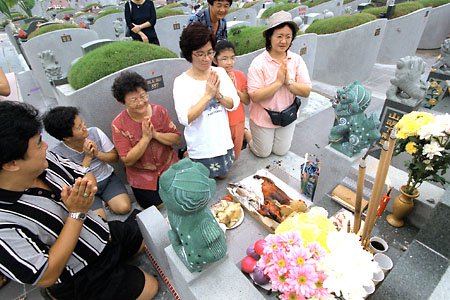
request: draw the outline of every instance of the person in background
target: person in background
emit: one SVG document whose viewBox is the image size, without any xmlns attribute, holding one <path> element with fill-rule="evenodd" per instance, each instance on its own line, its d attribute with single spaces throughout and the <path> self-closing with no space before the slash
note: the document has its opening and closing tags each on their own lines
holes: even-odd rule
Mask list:
<svg viewBox="0 0 450 300">
<path fill-rule="evenodd" d="M 125 18 L 127 26 L 130 31 L 130 34 L 133 40 L 141 41 L 145 43 L 150 43 L 160 45 L 156 32 L 154 27 L 157 21 L 156 12 L 153 1 L 149 0 L 129 0 L 125 5 Z"/>
<path fill-rule="evenodd" d="M 180 38 L 180 48 L 185 59 L 191 63 L 191 67 L 180 75 L 174 80 L 173 91 L 175 109 L 180 123 L 185 126 L 184 132 L 189 158 L 205 165 L 210 171 L 210 176 L 214 178 L 225 178 L 234 161 L 234 153 L 228 121 L 227 111 L 236 109 L 239 104 L 239 97 L 232 81 L 224 69 L 211 66 L 214 56 L 215 39 L 212 32 L 201 23 L 197 22 L 188 25 L 183 31 Z"/>
<path fill-rule="evenodd" d="M 289 12 L 281 11 L 272 15 L 269 19 L 269 26 L 263 33 L 265 40 L 266 50 L 255 58 L 250 65 L 247 76 L 248 82 L 248 91 L 251 100 L 250 111 L 250 127 L 252 138 L 249 144 L 251 150 L 257 157 L 266 157 L 273 153 L 281 156 L 286 154 L 290 149 L 295 128 L 295 121 L 284 127 L 274 125 L 266 109 L 277 112 L 281 112 L 292 105 L 296 96 L 308 97 L 311 90 L 311 82 L 306 65 L 301 56 L 290 51 L 289 50 L 299 28 L 293 20 Z"/>
<path fill-rule="evenodd" d="M 12 101 L 1 101 L 0 106 L 0 184 L 0 273 L 21 284 L 29 284 L 42 287 L 47 298 L 60 300 L 89 299 L 107 300 L 114 299 L 151 299 L 156 295 L 158 288 L 157 280 L 137 267 L 126 264 L 126 260 L 143 250 L 144 246 L 142 236 L 136 222 L 105 221 L 90 209 L 97 190 L 95 176 L 85 168 L 46 150 L 49 146 L 42 140 L 41 131 L 42 126 L 37 109 L 28 104 Z"/>
<path fill-rule="evenodd" d="M 200 22 L 210 30 L 212 31 L 217 41 L 227 39 L 227 26 L 225 17 L 227 14 L 232 4 L 232 0 L 208 0 L 208 8 L 199 11 L 192 15 L 189 20 L 189 23 Z"/>
<path fill-rule="evenodd" d="M 220 40 L 215 47 L 215 56 L 214 61 L 217 66 L 224 68 L 234 85 L 238 94 L 240 101 L 238 108 L 234 111 L 228 111 L 228 117 L 232 140 L 234 145 L 235 159 L 239 158 L 243 144 L 245 128 L 245 110 L 243 104 L 247 105 L 251 102 L 247 90 L 247 81 L 244 73 L 238 70 L 234 70 L 235 58 L 235 49 L 233 43 L 226 40 Z"/>
<path fill-rule="evenodd" d="M 43 120 L 46 131 L 52 136 L 60 141 L 52 150 L 54 152 L 76 163 L 89 168 L 92 173 L 96 176 L 98 189 L 92 209 L 102 209 L 102 200 L 108 205 L 110 210 L 116 214 L 127 214 L 131 209 L 131 204 L 125 186 L 121 181 L 114 173 L 114 168 L 108 163 L 116 163 L 118 160 L 118 155 L 113 144 L 103 131 L 96 127 L 87 128 L 84 122 L 79 115 L 79 110 L 75 107 L 55 107 L 48 111 L 44 116 Z"/>
<path fill-rule="evenodd" d="M 121 159 L 125 166 L 127 178 L 137 201 L 143 209 L 153 205 L 157 206 L 162 203 L 158 190 L 158 182 L 160 175 L 174 163 L 178 161 L 178 157 L 172 146 L 179 144 L 180 140 L 180 134 L 170 117 L 167 109 L 160 105 L 149 103 L 146 80 L 135 72 L 123 72 L 115 80 L 112 87 L 112 92 L 116 100 L 125 106 L 124 110 L 116 116 L 112 122 L 112 133 L 113 141 Z"/>
<path fill-rule="evenodd" d="M 9 96 L 11 92 L 10 86 L 5 74 L 2 68 L 0 66 L 0 96 Z"/>
</svg>

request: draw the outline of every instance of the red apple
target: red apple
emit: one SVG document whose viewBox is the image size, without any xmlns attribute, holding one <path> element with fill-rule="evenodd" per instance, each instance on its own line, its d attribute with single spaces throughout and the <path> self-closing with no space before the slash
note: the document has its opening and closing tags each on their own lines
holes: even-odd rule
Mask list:
<svg viewBox="0 0 450 300">
<path fill-rule="evenodd" d="M 266 241 L 262 239 L 258 240 L 257 240 L 254 245 L 255 252 L 259 255 L 262 255 L 263 253 L 264 248 L 266 243 Z"/>
<path fill-rule="evenodd" d="M 256 260 L 253 258 L 249 256 L 246 256 L 241 262 L 241 270 L 246 273 L 252 273 L 256 266 Z"/>
</svg>

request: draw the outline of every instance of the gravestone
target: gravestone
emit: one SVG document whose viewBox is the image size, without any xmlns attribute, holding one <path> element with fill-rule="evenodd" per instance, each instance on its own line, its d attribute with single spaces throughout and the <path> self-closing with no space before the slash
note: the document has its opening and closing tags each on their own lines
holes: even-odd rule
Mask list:
<svg viewBox="0 0 450 300">
<path fill-rule="evenodd" d="M 115 22 L 121 22 L 124 29 L 126 28 L 124 14 L 123 12 L 118 12 L 104 16 L 96 20 L 94 24 L 90 25 L 90 29 L 98 33 L 98 37 L 102 39 L 119 40 L 119 38 L 115 29 Z"/>
<path fill-rule="evenodd" d="M 59 65 L 63 74 L 67 74 L 71 64 L 74 59 L 83 55 L 81 48 L 82 45 L 90 41 L 97 40 L 98 36 L 95 31 L 77 28 L 70 28 L 46 33 L 31 39 L 22 45 L 22 48 L 27 58 L 32 70 L 33 75 L 40 86 L 44 94 L 49 97 L 55 98 L 54 91 L 45 74 L 44 68 L 42 66 L 41 61 L 37 54 L 48 49 L 52 51 L 55 59 L 59 62 Z"/>
<path fill-rule="evenodd" d="M 178 16 L 171 16 L 160 19 L 158 19 L 155 25 L 155 29 L 160 42 L 160 46 L 165 47 L 171 50 L 177 54 L 180 55 L 179 39 L 184 28 L 188 23 L 189 17 L 185 15 L 180 15 Z"/>
</svg>

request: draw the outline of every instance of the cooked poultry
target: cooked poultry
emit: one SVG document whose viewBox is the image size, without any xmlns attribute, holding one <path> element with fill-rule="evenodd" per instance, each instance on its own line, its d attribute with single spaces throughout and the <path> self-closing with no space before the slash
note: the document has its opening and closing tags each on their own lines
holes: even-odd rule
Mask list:
<svg viewBox="0 0 450 300">
<path fill-rule="evenodd" d="M 278 222 L 281 222 L 282 220 L 281 214 L 280 212 L 280 208 L 274 204 L 275 203 L 269 201 L 265 201 L 264 203 L 258 211 L 258 213 L 262 215 L 270 218 Z"/>
<path fill-rule="evenodd" d="M 262 186 L 262 190 L 264 197 L 265 202 L 268 201 L 270 202 L 275 200 L 279 202 L 280 204 L 285 205 L 289 205 L 293 199 L 286 195 L 286 193 L 276 186 L 272 179 L 271 179 L 267 177 L 257 175 L 253 175 L 255 179 L 262 179 L 263 181 Z"/>
</svg>

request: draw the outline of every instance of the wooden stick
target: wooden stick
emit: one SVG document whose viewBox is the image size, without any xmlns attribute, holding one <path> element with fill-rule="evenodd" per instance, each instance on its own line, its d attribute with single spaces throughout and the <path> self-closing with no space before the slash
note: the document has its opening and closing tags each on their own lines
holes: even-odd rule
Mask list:
<svg viewBox="0 0 450 300">
<path fill-rule="evenodd" d="M 382 200 L 382 192 L 387 175 L 394 150 L 396 141 L 396 134 L 395 130 L 392 130 L 390 134 L 389 141 L 388 150 L 386 156 L 385 164 L 383 166 L 382 170 L 381 179 L 383 183 L 382 185 L 378 186 L 378 190 L 376 190 L 375 198 L 376 200 L 376 209 L 378 210 L 379 205 Z M 368 232 L 366 238 L 366 245 L 368 245 L 370 234 L 373 229 L 374 225 L 375 226 L 376 219 L 375 216 L 372 220 L 371 218 L 368 228 Z"/>
<path fill-rule="evenodd" d="M 375 192 L 380 184 L 381 178 L 381 174 L 386 157 L 388 148 L 388 143 L 389 142 L 385 141 L 381 150 L 380 158 L 378 163 L 376 176 L 375 177 L 375 181 L 373 186 L 371 195 L 369 203 L 369 207 L 366 216 L 363 231 L 361 242 L 362 246 L 365 246 L 365 242 L 367 238 L 369 226 L 372 218 L 375 218 L 376 212 L 378 205 L 374 202 L 376 202 L 375 196 Z M 383 183 L 384 185 L 384 180 Z"/>
<path fill-rule="evenodd" d="M 359 168 L 357 186 L 355 202 L 355 210 L 354 214 L 353 233 L 358 234 L 360 228 L 361 222 L 361 206 L 364 186 L 366 169 L 366 163 L 365 158 L 367 154 L 366 155 L 362 157 L 359 164 Z"/>
</svg>

